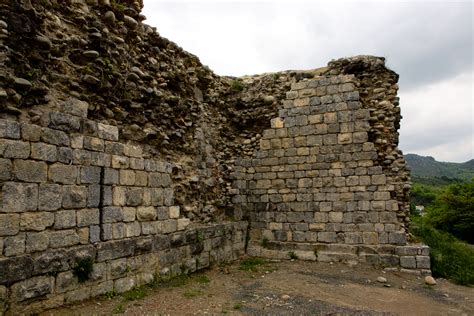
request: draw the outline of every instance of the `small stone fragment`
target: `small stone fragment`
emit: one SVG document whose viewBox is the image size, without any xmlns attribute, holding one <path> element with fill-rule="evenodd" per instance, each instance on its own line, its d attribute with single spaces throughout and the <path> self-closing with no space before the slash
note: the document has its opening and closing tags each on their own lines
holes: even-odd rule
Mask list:
<svg viewBox="0 0 474 316">
<path fill-rule="evenodd" d="M 377 278 L 377 282 L 382 283 L 386 283 L 387 281 L 388 280 L 384 277 L 381 277 L 381 276 Z"/>
<path fill-rule="evenodd" d="M 428 285 L 436 285 L 437 283 L 435 279 L 431 276 L 426 276 L 425 279 L 425 283 Z"/>
<path fill-rule="evenodd" d="M 43 49 L 48 50 L 52 48 L 52 43 L 50 39 L 46 37 L 41 35 L 37 35 L 35 38 L 35 39 L 39 46 Z"/>
<path fill-rule="evenodd" d="M 125 25 L 132 29 L 134 29 L 138 26 L 138 22 L 130 16 L 124 15 L 124 21 Z"/>
<path fill-rule="evenodd" d="M 281 296 L 281 299 L 285 300 L 289 300 L 290 298 L 290 296 L 286 294 L 285 294 Z"/>
</svg>

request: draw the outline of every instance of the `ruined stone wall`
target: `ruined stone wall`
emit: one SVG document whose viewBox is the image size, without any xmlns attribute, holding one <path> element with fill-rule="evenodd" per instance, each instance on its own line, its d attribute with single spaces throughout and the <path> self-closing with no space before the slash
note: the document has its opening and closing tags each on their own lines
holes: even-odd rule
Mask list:
<svg viewBox="0 0 474 316">
<path fill-rule="evenodd" d="M 236 179 L 233 199 L 238 216 L 249 215 L 250 227 L 250 242 L 248 254 L 273 258 L 288 258 L 294 254 L 301 259 L 324 261 L 360 261 L 378 265 L 428 272 L 430 266 L 428 248 L 424 246 L 408 246 L 404 211 L 399 207 L 405 205 L 402 186 L 409 184 L 406 177 L 404 182 L 400 176 L 386 167 L 384 148 L 389 147 L 393 150 L 398 150 L 393 142 L 382 148 L 377 141 L 370 140 L 374 124 L 380 124 L 372 118 L 372 112 L 361 99 L 359 91 L 360 81 L 353 75 L 328 75 L 294 83 L 277 117 L 271 120 L 272 128 L 264 131 L 260 144 L 260 150 L 255 153 L 254 158 L 241 160 L 235 174 Z"/>
<path fill-rule="evenodd" d="M 88 104 L 74 99 L 70 99 L 62 105 L 61 112 L 50 112 L 43 115 L 38 125 L 6 119 L 0 120 L 0 311 L 7 310 L 17 313 L 44 309 L 114 291 L 123 292 L 157 278 L 195 271 L 214 263 L 234 260 L 244 253 L 247 222 L 237 222 L 203 226 L 192 226 L 189 219 L 183 217 L 174 199 L 174 187 L 170 176 L 174 164 L 144 155 L 141 145 L 120 142 L 117 127 L 96 122 L 87 118 Z M 93 268 L 82 283 L 76 270 L 86 265 L 89 260 Z"/>
</svg>

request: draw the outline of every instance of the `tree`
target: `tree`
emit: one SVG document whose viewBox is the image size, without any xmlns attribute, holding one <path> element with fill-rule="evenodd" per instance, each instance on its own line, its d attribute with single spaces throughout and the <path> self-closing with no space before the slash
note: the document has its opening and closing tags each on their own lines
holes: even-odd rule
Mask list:
<svg viewBox="0 0 474 316">
<path fill-rule="evenodd" d="M 468 242 L 474 245 L 474 178 L 470 181 L 465 183 L 451 185 L 439 196 L 428 210 L 428 221 L 435 227 L 441 230 L 447 231 L 455 236 Z"/>
</svg>

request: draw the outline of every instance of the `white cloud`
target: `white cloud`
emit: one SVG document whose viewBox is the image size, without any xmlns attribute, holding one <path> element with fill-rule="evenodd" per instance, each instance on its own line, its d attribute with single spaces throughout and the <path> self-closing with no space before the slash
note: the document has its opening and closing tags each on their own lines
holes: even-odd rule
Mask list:
<svg viewBox="0 0 474 316">
<path fill-rule="evenodd" d="M 473 96 L 472 73 L 464 73 L 445 81 L 425 86 L 421 88 L 407 92 L 400 92 L 402 114 L 403 118 L 400 133 L 400 148 L 408 153 L 412 152 L 420 154 L 433 156 L 439 160 L 463 162 L 474 158 L 474 129 Z"/>
<path fill-rule="evenodd" d="M 365 54 L 387 57 L 387 65 L 400 75 L 401 106 L 405 118 L 402 122 L 401 147 L 408 152 L 431 155 L 438 159 L 461 161 L 473 158 L 472 145 L 472 116 L 465 113 L 472 113 L 473 33 L 473 3 L 469 1 L 371 1 L 233 1 L 177 1 L 145 0 L 144 14 L 148 17 L 148 23 L 156 27 L 161 34 L 197 56 L 218 74 L 235 76 L 291 69 L 309 69 L 325 66 L 329 60 L 346 56 Z M 470 144 L 465 138 L 470 135 Z"/>
</svg>

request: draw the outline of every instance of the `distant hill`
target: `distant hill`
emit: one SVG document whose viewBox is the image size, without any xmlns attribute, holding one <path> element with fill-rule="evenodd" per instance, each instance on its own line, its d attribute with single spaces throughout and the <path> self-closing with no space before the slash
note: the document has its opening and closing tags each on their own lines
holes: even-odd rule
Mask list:
<svg viewBox="0 0 474 316">
<path fill-rule="evenodd" d="M 474 177 L 474 158 L 464 163 L 442 162 L 437 161 L 432 157 L 428 156 L 428 157 L 421 156 L 414 154 L 406 154 L 405 158 L 411 170 L 412 176 L 415 178 L 437 178 L 444 179 L 448 178 L 450 179 L 469 180 Z"/>
</svg>

